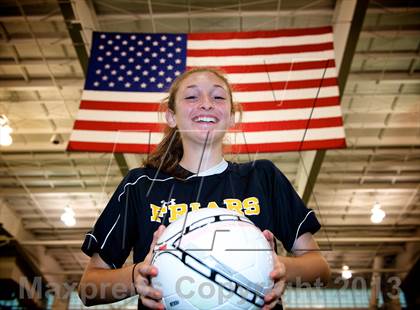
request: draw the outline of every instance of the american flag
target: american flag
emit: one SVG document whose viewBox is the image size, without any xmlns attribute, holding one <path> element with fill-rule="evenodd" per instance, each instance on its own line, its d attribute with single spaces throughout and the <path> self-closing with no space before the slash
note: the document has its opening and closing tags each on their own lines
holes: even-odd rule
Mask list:
<svg viewBox="0 0 420 310">
<path fill-rule="evenodd" d="M 234 100 L 242 105 L 242 122 L 229 132 L 227 141 L 231 144 L 230 152 L 275 152 L 346 147 L 340 106 L 331 27 L 318 28 L 244 32 L 176 34 L 160 33 L 117 33 L 97 32 L 93 34 L 91 57 L 79 110 L 67 150 L 112 152 L 147 153 L 162 139 L 163 118 L 158 114 L 160 101 L 167 96 L 168 89 L 173 80 L 184 71 L 193 67 L 217 67 L 225 72 L 234 89 Z"/>
</svg>

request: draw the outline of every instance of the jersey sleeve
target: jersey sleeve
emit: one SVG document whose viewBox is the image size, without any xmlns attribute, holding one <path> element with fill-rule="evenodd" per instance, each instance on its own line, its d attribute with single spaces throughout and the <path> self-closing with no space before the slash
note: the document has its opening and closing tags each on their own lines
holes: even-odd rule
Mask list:
<svg viewBox="0 0 420 310">
<path fill-rule="evenodd" d="M 321 226 L 313 210 L 306 207 L 304 203 L 294 189 L 292 185 L 279 169 L 272 163 L 272 181 L 273 185 L 272 190 L 272 201 L 274 209 L 275 226 L 275 232 L 273 232 L 282 243 L 286 250 L 290 252 L 291 251 L 296 240 L 303 234 L 309 232 L 313 234 L 319 230 Z"/>
<path fill-rule="evenodd" d="M 81 250 L 90 257 L 96 252 L 111 268 L 119 268 L 123 265 L 131 250 L 135 241 L 135 232 L 137 231 L 135 226 L 136 212 L 134 203 L 131 202 L 130 195 L 130 172 L 122 181 L 117 188 L 106 206 L 97 220 L 92 230 L 87 233 Z"/>
</svg>

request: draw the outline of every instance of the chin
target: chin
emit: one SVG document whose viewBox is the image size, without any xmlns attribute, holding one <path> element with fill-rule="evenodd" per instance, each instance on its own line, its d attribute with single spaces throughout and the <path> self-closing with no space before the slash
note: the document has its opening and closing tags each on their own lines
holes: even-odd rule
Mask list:
<svg viewBox="0 0 420 310">
<path fill-rule="evenodd" d="M 194 143 L 204 145 L 204 142 L 205 144 L 207 139 L 207 144 L 215 144 L 219 143 L 221 144 L 225 135 L 225 133 L 221 131 L 213 130 L 208 130 L 204 131 L 205 130 L 193 133 L 189 138 L 194 142 Z"/>
</svg>

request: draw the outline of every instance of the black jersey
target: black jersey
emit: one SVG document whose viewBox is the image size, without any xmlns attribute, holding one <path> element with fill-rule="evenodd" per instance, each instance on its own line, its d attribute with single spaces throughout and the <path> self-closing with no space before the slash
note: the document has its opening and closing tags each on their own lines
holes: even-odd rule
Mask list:
<svg viewBox="0 0 420 310">
<path fill-rule="evenodd" d="M 207 176 L 198 176 L 191 173 L 183 180 L 175 178 L 151 168 L 139 168 L 131 170 L 119 185 L 106 207 L 98 219 L 92 231 L 86 234 L 82 249 L 89 256 L 96 252 L 112 269 L 122 266 L 133 248 L 133 262 L 142 262 L 149 251 L 154 231 L 162 224 L 167 225 L 186 213 L 201 208 L 215 208 L 222 207 L 238 211 L 246 216 L 262 230 L 268 229 L 281 241 L 286 250 L 290 251 L 296 239 L 301 235 L 307 232 L 315 233 L 321 227 L 313 212 L 306 207 L 287 179 L 270 160 L 259 160 L 240 164 L 228 162 L 228 166 L 223 172 Z"/>
</svg>

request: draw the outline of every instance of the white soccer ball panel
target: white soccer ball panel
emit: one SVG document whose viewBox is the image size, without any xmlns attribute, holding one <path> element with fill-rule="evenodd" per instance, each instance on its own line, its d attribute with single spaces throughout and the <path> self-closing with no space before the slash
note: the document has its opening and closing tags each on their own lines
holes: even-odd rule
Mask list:
<svg viewBox="0 0 420 310">
<path fill-rule="evenodd" d="M 158 241 L 152 263 L 159 269 L 158 277 L 152 279 L 152 285 L 161 289 L 164 294 L 165 308 L 170 309 L 257 309 L 261 307 L 249 302 L 237 294 L 249 299 L 255 295 L 252 291 L 256 290 L 260 294 L 264 294 L 270 290 L 273 284 L 268 274 L 273 270 L 273 261 L 272 252 L 267 250 L 270 246 L 261 231 L 247 219 L 233 211 L 221 209 L 202 209 L 189 213 L 187 217 L 181 218 L 168 226 Z M 246 288 L 234 292 L 230 291 L 235 289 L 235 282 Z M 263 300 L 258 297 L 258 304 L 263 305 Z M 215 279 L 211 278 L 211 270 L 214 270 Z"/>
</svg>

